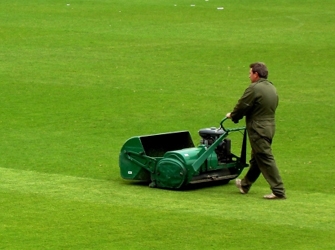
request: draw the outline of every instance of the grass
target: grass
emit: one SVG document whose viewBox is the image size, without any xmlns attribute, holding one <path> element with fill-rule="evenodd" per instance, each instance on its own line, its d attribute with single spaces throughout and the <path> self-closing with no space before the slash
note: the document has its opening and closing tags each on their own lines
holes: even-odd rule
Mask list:
<svg viewBox="0 0 335 250">
<path fill-rule="evenodd" d="M 333 166 L 334 136 L 332 131 L 334 104 L 334 17 L 333 3 L 329 0 L 318 1 L 282 0 L 266 3 L 262 1 L 199 1 L 107 0 L 40 1 L 2 0 L 0 4 L 0 57 L 1 94 L 0 131 L 0 202 L 2 210 L 0 230 L 1 238 L 0 249 L 289 249 L 334 249 L 335 243 L 332 239 L 335 232 L 333 207 L 335 186 L 331 181 L 334 171 Z M 262 200 L 261 196 L 269 191 L 265 180 L 261 177 L 248 195 L 239 195 L 233 184 L 183 191 L 174 191 L 155 189 L 122 180 L 119 173 L 118 162 L 119 151 L 125 141 L 132 136 L 183 130 L 189 130 L 196 145 L 198 141 L 197 131 L 201 128 L 217 125 L 226 113 L 230 111 L 248 84 L 248 64 L 255 61 L 265 61 L 269 67 L 270 78 L 276 86 L 280 96 L 274 152 L 287 189 L 288 200 L 270 202 Z M 220 6 L 224 6 L 224 10 L 216 10 Z"/>
<path fill-rule="evenodd" d="M 199 191 L 182 192 L 153 189 L 136 185 L 118 185 L 118 189 L 113 189 L 114 183 L 103 180 L 73 177 L 54 174 L 46 174 L 29 171 L 7 169 L 1 168 L 1 190 L 6 189 L 4 207 L 8 216 L 17 218 L 16 223 L 4 224 L 8 236 L 3 244 L 8 244 L 19 238 L 26 243 L 28 248 L 41 247 L 97 249 L 120 248 L 127 242 L 127 249 L 161 249 L 169 242 L 171 248 L 177 248 L 181 246 L 186 249 L 215 248 L 225 245 L 235 247 L 237 241 L 241 248 L 248 247 L 249 241 L 244 242 L 241 238 L 250 237 L 250 232 L 259 231 L 253 235 L 255 249 L 261 248 L 268 244 L 278 241 L 272 248 L 283 247 L 290 248 L 289 242 L 294 240 L 296 249 L 306 249 L 306 238 L 313 234 L 314 239 L 307 244 L 316 243 L 322 239 L 327 242 L 333 228 L 334 218 L 330 219 L 327 215 L 332 213 L 332 194 L 290 192 L 290 200 L 270 202 L 261 199 L 255 193 L 245 197 L 237 194 L 233 185 L 225 186 L 225 192 L 220 186 Z M 262 234 L 271 236 L 271 238 L 262 237 Z M 168 223 L 178 223 L 177 227 Z M 251 225 L 245 228 L 246 221 Z M 280 243 L 282 237 L 286 238 Z"/>
</svg>

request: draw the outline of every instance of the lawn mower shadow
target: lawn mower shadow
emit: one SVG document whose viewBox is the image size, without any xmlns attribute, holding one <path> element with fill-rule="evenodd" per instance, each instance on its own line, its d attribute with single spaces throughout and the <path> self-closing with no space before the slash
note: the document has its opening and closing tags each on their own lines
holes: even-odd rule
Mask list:
<svg viewBox="0 0 335 250">
<path fill-rule="evenodd" d="M 227 185 L 229 182 L 229 180 L 220 180 L 216 181 L 212 181 L 199 183 L 189 184 L 178 189 L 164 188 L 159 188 L 162 189 L 174 191 L 194 191 L 200 189 L 209 188 L 213 188 L 219 186 Z M 133 181 L 131 182 L 123 182 L 123 184 L 131 186 L 136 186 L 140 188 L 148 188 L 150 183 L 141 181 Z M 154 189 L 159 189 L 157 188 L 156 188 Z"/>
</svg>

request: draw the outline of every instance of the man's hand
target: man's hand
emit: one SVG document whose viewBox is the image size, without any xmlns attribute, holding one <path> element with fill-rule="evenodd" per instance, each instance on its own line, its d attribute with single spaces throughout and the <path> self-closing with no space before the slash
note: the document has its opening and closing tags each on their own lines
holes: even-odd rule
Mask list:
<svg viewBox="0 0 335 250">
<path fill-rule="evenodd" d="M 230 119 L 231 119 L 231 113 L 230 112 L 226 114 L 226 117 Z"/>
</svg>

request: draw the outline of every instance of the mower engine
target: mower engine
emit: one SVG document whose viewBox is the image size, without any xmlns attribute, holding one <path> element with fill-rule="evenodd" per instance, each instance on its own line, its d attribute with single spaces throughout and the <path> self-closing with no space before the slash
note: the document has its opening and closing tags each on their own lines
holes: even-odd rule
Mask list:
<svg viewBox="0 0 335 250">
<path fill-rule="evenodd" d="M 204 145 L 207 147 L 211 146 L 214 142 L 218 140 L 220 136 L 226 132 L 221 128 L 218 129 L 214 127 L 211 128 L 207 128 L 199 130 L 199 134 L 201 137 L 200 144 Z M 215 153 L 217 154 L 218 162 L 223 163 L 227 163 L 232 161 L 231 146 L 231 141 L 228 137 L 219 143 L 219 144 L 215 149 Z"/>
</svg>

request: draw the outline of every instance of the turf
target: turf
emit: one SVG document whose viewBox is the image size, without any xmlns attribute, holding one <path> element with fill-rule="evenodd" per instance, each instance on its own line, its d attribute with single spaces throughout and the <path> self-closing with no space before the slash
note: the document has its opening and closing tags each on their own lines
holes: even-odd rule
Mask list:
<svg viewBox="0 0 335 250">
<path fill-rule="evenodd" d="M 0 57 L 1 94 L 0 131 L 0 202 L 1 206 L 0 221 L 1 249 L 291 249 L 335 249 L 334 196 L 335 186 L 331 181 L 334 174 L 334 135 L 333 131 L 335 60 L 334 32 L 335 12 L 333 2 L 329 0 L 313 1 L 289 0 L 267 1 L 205 1 L 101 0 L 45 1 L 1 0 L 0 5 Z M 231 110 L 248 83 L 248 64 L 255 61 L 265 61 L 270 71 L 269 77 L 277 88 L 280 98 L 277 116 L 277 130 L 273 148 L 287 191 L 288 200 L 269 202 L 260 198 L 270 190 L 262 177 L 248 195 L 239 195 L 232 183 L 223 186 L 217 185 L 185 191 L 174 191 L 155 189 L 122 180 L 119 173 L 118 156 L 123 143 L 132 136 L 184 130 L 189 130 L 195 143 L 199 141 L 197 131 L 201 128 L 217 126 L 226 113 Z"/>
</svg>

